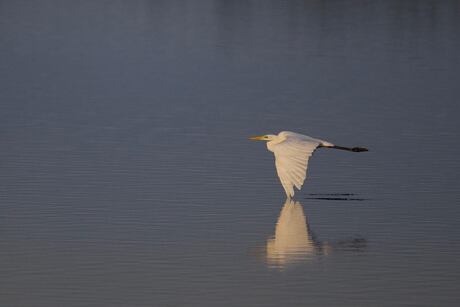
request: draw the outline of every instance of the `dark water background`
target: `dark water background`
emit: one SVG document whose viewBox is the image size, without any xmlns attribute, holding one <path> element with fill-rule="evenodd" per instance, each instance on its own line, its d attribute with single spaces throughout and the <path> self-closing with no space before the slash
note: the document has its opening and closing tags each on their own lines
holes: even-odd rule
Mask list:
<svg viewBox="0 0 460 307">
<path fill-rule="evenodd" d="M 460 209 L 459 205 L 460 171 L 460 1 L 47 1 L 0 1 L 0 306 L 456 306 L 460 300 Z M 372 151 L 360 154 L 320 149 L 310 161 L 309 178 L 301 192 L 295 195 L 301 206 L 284 207 L 284 193 L 276 176 L 272 156 L 262 143 L 249 142 L 246 136 L 278 132 L 284 129 L 299 132 L 347 146 L 366 146 Z M 298 237 L 298 249 L 278 248 L 274 255 L 267 246 Z"/>
</svg>

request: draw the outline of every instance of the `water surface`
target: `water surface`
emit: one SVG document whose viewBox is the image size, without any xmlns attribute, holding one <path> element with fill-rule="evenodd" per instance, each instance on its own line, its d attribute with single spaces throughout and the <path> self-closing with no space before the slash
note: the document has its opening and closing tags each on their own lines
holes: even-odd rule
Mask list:
<svg viewBox="0 0 460 307">
<path fill-rule="evenodd" d="M 46 1 L 34 2 L 0 1 L 0 306 L 455 306 L 460 299 L 459 156 L 460 4 L 456 1 Z M 276 133 L 283 130 L 295 131 L 345 146 L 364 146 L 371 149 L 367 154 L 321 149 L 309 160 L 309 178 L 294 202 L 287 203 L 275 172 L 273 158 L 262 143 L 247 141 L 249 135 Z"/>
</svg>

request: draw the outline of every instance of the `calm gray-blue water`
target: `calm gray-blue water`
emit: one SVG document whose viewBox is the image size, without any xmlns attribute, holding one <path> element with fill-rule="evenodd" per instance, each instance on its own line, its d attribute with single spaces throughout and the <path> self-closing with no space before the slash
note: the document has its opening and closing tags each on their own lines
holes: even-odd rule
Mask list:
<svg viewBox="0 0 460 307">
<path fill-rule="evenodd" d="M 0 306 L 456 306 L 460 300 L 460 177 L 460 1 L 101 1 L 1 1 L 0 11 Z M 250 142 L 247 136 L 274 133 L 284 130 L 299 132 L 344 146 L 364 146 L 371 150 L 362 154 L 320 148 L 309 161 L 308 179 L 293 201 L 287 201 L 276 174 L 274 159 L 263 142 Z"/>
</svg>

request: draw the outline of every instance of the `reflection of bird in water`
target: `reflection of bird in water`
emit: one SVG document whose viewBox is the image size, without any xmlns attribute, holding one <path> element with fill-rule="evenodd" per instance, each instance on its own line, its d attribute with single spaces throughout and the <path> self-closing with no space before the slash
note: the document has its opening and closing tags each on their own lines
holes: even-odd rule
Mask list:
<svg viewBox="0 0 460 307">
<path fill-rule="evenodd" d="M 332 148 L 356 152 L 368 151 L 366 148 L 356 147 L 351 148 L 338 146 L 323 140 L 312 138 L 308 136 L 292 132 L 284 131 L 276 135 L 267 135 L 251 137 L 250 140 L 259 140 L 268 141 L 267 146 L 268 150 L 273 152 L 275 156 L 275 162 L 278 175 L 288 198 L 294 196 L 294 186 L 300 191 L 306 177 L 309 158 L 316 149 L 321 147 L 328 148 Z"/>
<path fill-rule="evenodd" d="M 298 201 L 287 199 L 280 213 L 275 230 L 275 235 L 266 242 L 266 260 L 269 266 L 282 268 L 288 265 L 310 260 L 317 256 L 326 256 L 331 253 L 342 252 L 363 252 L 367 246 L 367 241 L 363 238 L 358 237 L 337 241 L 332 243 L 319 241 L 314 235 L 310 228 L 302 206 Z"/>
<path fill-rule="evenodd" d="M 282 266 L 308 259 L 318 254 L 327 254 L 330 246 L 326 243 L 322 243 L 316 240 L 308 226 L 306 217 L 302 206 L 299 202 L 295 202 L 291 199 L 287 199 L 280 213 L 276 227 L 274 237 L 267 241 L 266 250 L 267 261 L 269 265 L 278 266 Z"/>
</svg>

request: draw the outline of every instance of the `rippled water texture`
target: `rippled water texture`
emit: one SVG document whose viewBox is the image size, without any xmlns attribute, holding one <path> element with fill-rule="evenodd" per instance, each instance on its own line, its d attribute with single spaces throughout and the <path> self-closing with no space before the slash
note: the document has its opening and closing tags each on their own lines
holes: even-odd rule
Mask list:
<svg viewBox="0 0 460 307">
<path fill-rule="evenodd" d="M 0 1 L 0 306 L 425 306 L 456 306 L 460 300 L 459 188 L 460 8 L 459 1 Z M 292 130 L 341 145 L 369 147 L 367 154 L 321 149 L 310 159 L 308 180 L 294 201 L 287 202 L 275 172 L 273 157 L 262 142 L 249 142 L 247 136 Z"/>
</svg>

